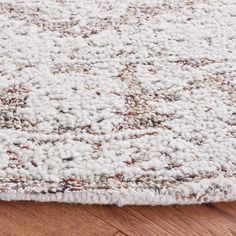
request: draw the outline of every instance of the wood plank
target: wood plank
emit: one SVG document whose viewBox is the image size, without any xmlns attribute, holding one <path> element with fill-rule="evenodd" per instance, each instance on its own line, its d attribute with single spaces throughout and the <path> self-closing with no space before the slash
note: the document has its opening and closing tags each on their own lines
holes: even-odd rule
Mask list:
<svg viewBox="0 0 236 236">
<path fill-rule="evenodd" d="M 113 236 L 128 236 L 132 235 L 139 236 L 177 235 L 178 236 L 193 235 L 236 236 L 236 202 L 228 203 L 212 204 L 188 206 L 158 206 L 154 207 L 150 206 L 128 206 L 119 208 L 115 206 L 84 205 L 74 204 L 44 203 L 21 202 L 0 202 L 0 235 L 12 236 L 29 235 L 42 235 L 71 236 L 76 235 L 88 236 L 92 235 Z"/>
<path fill-rule="evenodd" d="M 226 213 L 227 214 L 229 214 L 230 218 L 235 222 L 236 206 L 236 204 L 234 203 L 229 202 L 227 203 L 222 203 L 212 204 L 212 207 L 210 206 L 208 207 L 211 207 L 211 208 L 219 211 L 219 210 Z"/>
<path fill-rule="evenodd" d="M 201 205 L 185 206 L 158 206 L 154 207 L 148 206 L 130 206 L 131 209 L 137 211 L 149 219 L 152 219 L 157 225 L 161 225 L 165 227 L 167 231 L 176 233 L 174 234 L 177 235 L 236 235 L 236 202 L 231 203 L 225 203 Z"/>
<path fill-rule="evenodd" d="M 75 236 L 79 235 L 88 236 L 92 235 L 103 236 L 105 235 L 110 236 L 114 235 L 117 231 L 117 229 L 106 223 L 102 220 L 97 218 L 88 212 L 85 208 L 81 208 L 80 205 L 50 203 L 14 202 L 0 202 L 0 227 L 1 235 L 30 235 L 28 236 L 37 235 L 62 235 Z"/>
<path fill-rule="evenodd" d="M 101 218 L 108 223 L 116 227 L 123 232 L 128 235 L 137 236 L 159 236 L 157 235 L 165 236 L 174 235 L 166 231 L 162 226 L 154 224 L 152 221 L 144 217 L 138 212 L 129 212 L 129 208 L 127 206 L 120 208 L 116 206 L 101 206 L 97 205 L 95 206 L 88 206 L 87 208 L 89 212 L 99 218 Z"/>
<path fill-rule="evenodd" d="M 130 207 L 130 211 L 136 211 L 143 215 L 145 217 L 151 220 L 157 225 L 164 227 L 166 231 L 170 233 L 170 234 L 179 235 L 189 235 L 196 236 L 201 235 L 208 236 L 213 235 L 208 230 L 202 227 L 202 225 L 197 222 L 196 222 L 187 216 L 185 216 L 174 208 L 175 207 L 170 206 L 166 207 L 160 206 L 153 207 L 149 206 L 132 206 L 134 207 Z"/>
<path fill-rule="evenodd" d="M 236 210 L 233 217 L 223 212 L 213 208 L 215 208 L 215 206 L 207 205 L 203 205 L 195 206 L 197 205 L 194 206 L 175 206 L 175 207 L 183 216 L 187 216 L 195 222 L 199 223 L 202 227 L 202 229 L 206 229 L 212 233 L 212 235 L 223 235 L 228 236 L 226 235 L 233 236 L 232 232 L 236 232 Z"/>
<path fill-rule="evenodd" d="M 127 236 L 127 234 L 125 234 L 119 231 L 117 231 L 117 233 L 113 236 Z"/>
</svg>

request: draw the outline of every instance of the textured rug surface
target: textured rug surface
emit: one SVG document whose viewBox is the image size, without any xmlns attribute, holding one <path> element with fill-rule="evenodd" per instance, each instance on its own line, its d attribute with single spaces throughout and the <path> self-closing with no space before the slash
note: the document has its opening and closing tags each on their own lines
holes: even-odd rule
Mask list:
<svg viewBox="0 0 236 236">
<path fill-rule="evenodd" d="M 110 204 L 185 204 L 215 201 L 227 201 L 236 199 L 236 28 L 236 4 L 235 0 L 181 1 L 128 0 L 124 1 L 103 0 L 61 1 L 20 1 L 0 0 L 0 7 L 0 199 L 7 200 L 63 201 L 68 202 Z"/>
</svg>

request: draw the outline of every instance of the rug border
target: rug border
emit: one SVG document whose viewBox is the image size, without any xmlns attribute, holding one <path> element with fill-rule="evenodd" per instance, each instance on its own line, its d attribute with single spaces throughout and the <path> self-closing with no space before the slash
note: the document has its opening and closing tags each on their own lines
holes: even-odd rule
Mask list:
<svg viewBox="0 0 236 236">
<path fill-rule="evenodd" d="M 103 204 L 107 205 L 114 204 L 118 206 L 129 205 L 171 205 L 175 204 L 184 205 L 197 204 L 215 202 L 226 202 L 236 200 L 236 180 L 234 177 L 230 178 L 225 178 L 220 177 L 212 179 L 204 180 L 197 183 L 183 183 L 171 193 L 162 194 L 152 189 L 134 189 L 130 188 L 126 189 L 90 189 L 73 192 L 55 193 L 44 194 L 40 193 L 36 194 L 28 194 L 18 193 L 17 191 L 7 192 L 0 192 L 0 200 L 9 201 L 26 201 L 49 202 L 62 202 L 69 203 L 92 204 Z M 222 188 L 226 188 L 229 192 L 221 191 Z M 194 193 L 194 197 L 189 198 L 189 195 Z M 207 192 L 209 188 L 213 190 L 211 192 Z M 178 194 L 182 192 L 181 196 Z"/>
</svg>

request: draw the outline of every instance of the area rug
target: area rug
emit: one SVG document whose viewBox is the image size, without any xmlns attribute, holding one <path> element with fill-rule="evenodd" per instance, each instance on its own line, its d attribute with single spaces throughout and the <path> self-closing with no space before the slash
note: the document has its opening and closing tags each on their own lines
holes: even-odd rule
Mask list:
<svg viewBox="0 0 236 236">
<path fill-rule="evenodd" d="M 1 0 L 0 7 L 0 200 L 25 200 L 124 205 L 129 204 L 186 204 L 236 200 L 236 5 L 234 0 L 168 0 L 164 1 L 146 0 L 85 0 L 79 1 L 73 0 L 21 1 Z"/>
</svg>

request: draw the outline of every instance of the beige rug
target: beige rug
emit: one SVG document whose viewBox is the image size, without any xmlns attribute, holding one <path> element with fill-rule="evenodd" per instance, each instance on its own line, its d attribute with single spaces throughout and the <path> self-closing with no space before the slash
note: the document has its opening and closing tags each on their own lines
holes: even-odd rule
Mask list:
<svg viewBox="0 0 236 236">
<path fill-rule="evenodd" d="M 236 199 L 236 21 L 236 0 L 179 0 L 173 1 L 137 0 L 117 1 L 109 0 L 72 0 L 22 1 L 0 0 L 0 7 L 0 199 L 7 200 L 61 201 L 68 202 L 110 204 L 185 204 L 218 201 L 227 201 Z"/>
</svg>

